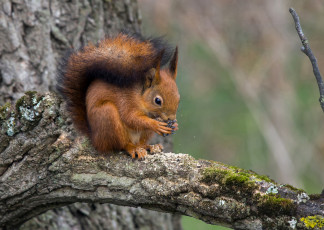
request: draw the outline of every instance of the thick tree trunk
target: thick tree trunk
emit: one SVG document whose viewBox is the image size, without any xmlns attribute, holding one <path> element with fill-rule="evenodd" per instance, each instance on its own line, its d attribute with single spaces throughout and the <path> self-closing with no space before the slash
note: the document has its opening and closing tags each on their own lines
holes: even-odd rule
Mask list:
<svg viewBox="0 0 324 230">
<path fill-rule="evenodd" d="M 0 106 L 8 101 L 14 101 L 21 97 L 26 90 L 36 90 L 42 92 L 54 89 L 57 62 L 64 54 L 67 49 L 80 47 L 90 41 L 96 42 L 106 35 L 111 34 L 123 29 L 140 32 L 140 15 L 136 0 L 120 0 L 116 1 L 96 0 L 73 0 L 69 1 L 57 0 L 39 0 L 35 1 L 19 0 L 1 0 L 0 5 Z M 25 229 L 45 229 L 67 229 L 135 229 L 148 227 L 152 229 L 180 229 L 180 217 L 134 208 L 95 204 L 90 205 L 84 204 L 76 204 L 50 211 L 29 221 L 21 227 Z M 32 145 L 41 145 L 41 143 L 34 143 L 26 147 L 27 153 Z M 0 170 L 7 164 L 2 161 L 0 165 Z M 0 147 L 6 143 L 0 140 Z M 26 181 L 21 183 L 29 183 Z"/>
<path fill-rule="evenodd" d="M 59 0 L 54 0 L 50 1 L 46 0 L 31 1 L 23 0 L 2 0 L 0 14 L 0 48 L 1 90 L 0 105 L 5 100 L 15 100 L 21 96 L 24 91 L 37 89 L 39 91 L 46 91 L 55 85 L 56 63 L 68 48 L 78 48 L 90 41 L 95 42 L 105 37 L 105 35 L 115 33 L 123 28 L 132 31 L 140 32 L 139 21 L 140 21 L 139 12 L 136 0 L 123 0 L 115 1 L 93 0 L 73 0 L 69 1 Z"/>
<path fill-rule="evenodd" d="M 147 156 L 145 160 L 132 160 L 126 153 L 117 153 L 110 155 L 98 154 L 89 143 L 88 139 L 76 135 L 59 98 L 52 94 L 40 95 L 30 92 L 18 101 L 16 106 L 0 108 L 0 217 L 0 229 L 15 229 L 24 221 L 47 210 L 77 202 L 93 203 L 98 202 L 144 208 L 192 216 L 212 224 L 219 224 L 237 229 L 306 229 L 311 226 L 321 229 L 324 225 L 324 194 L 308 196 L 305 192 L 288 185 L 280 185 L 267 177 L 259 175 L 254 172 L 216 162 L 204 160 L 196 160 L 186 154 L 163 153 Z M 71 207 L 57 210 L 37 219 L 41 222 L 29 222 L 24 225 L 23 229 L 44 229 L 43 224 L 52 223 L 52 229 L 62 229 L 66 226 L 85 229 L 96 227 L 102 229 L 137 229 L 145 227 L 151 229 L 177 229 L 178 219 L 162 214 L 151 214 L 149 218 L 145 210 L 133 209 L 123 210 L 114 206 L 104 206 L 95 211 L 96 206 L 78 204 Z M 105 213 L 109 210 L 107 217 L 114 217 L 107 222 L 102 217 L 92 218 L 101 213 Z M 56 218 L 57 213 L 65 215 L 62 222 Z M 162 227 L 158 223 L 167 222 Z"/>
</svg>

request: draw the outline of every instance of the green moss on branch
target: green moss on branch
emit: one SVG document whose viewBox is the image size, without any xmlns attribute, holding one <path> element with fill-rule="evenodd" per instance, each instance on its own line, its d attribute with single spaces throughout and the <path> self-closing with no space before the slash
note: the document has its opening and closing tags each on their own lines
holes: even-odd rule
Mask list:
<svg viewBox="0 0 324 230">
<path fill-rule="evenodd" d="M 258 211 L 262 213 L 263 214 L 270 216 L 275 216 L 279 214 L 282 215 L 286 215 L 290 216 L 295 215 L 297 207 L 293 200 L 279 197 L 278 195 L 265 195 L 259 198 Z"/>
</svg>

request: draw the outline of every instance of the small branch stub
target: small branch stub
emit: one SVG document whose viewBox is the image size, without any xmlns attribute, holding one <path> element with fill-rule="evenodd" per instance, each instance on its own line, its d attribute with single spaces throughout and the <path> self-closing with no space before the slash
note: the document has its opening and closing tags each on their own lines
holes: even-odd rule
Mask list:
<svg viewBox="0 0 324 230">
<path fill-rule="evenodd" d="M 300 23 L 299 17 L 296 12 L 293 8 L 290 8 L 289 11 L 291 14 L 294 20 L 296 29 L 303 46 L 301 47 L 301 51 L 306 54 L 309 58 L 311 62 L 313 68 L 313 72 L 315 76 L 319 88 L 320 96 L 319 101 L 322 109 L 324 113 L 324 85 L 323 80 L 318 67 L 317 60 L 312 51 L 310 47 L 309 42 L 302 30 Z"/>
</svg>

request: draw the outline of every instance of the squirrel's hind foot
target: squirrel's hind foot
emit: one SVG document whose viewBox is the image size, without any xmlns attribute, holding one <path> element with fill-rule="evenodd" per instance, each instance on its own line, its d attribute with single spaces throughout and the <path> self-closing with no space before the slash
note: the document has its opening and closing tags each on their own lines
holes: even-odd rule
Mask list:
<svg viewBox="0 0 324 230">
<path fill-rule="evenodd" d="M 148 145 L 148 148 L 147 149 L 149 150 L 150 154 L 154 154 L 162 152 L 163 148 L 164 147 L 160 144 L 156 144 L 154 145 Z"/>
<path fill-rule="evenodd" d="M 144 159 L 145 157 L 146 155 L 147 157 L 147 150 L 141 147 L 135 147 L 137 148 L 128 149 L 127 151 L 131 156 L 133 159 L 136 158 L 136 155 L 138 159 Z"/>
<path fill-rule="evenodd" d="M 147 145 L 139 147 L 134 147 L 127 149 L 127 151 L 131 156 L 133 159 L 137 157 L 139 159 L 144 159 L 147 155 L 149 150 L 150 154 L 154 154 L 162 152 L 163 148 L 164 147 L 160 144 L 156 144 L 154 145 Z"/>
</svg>

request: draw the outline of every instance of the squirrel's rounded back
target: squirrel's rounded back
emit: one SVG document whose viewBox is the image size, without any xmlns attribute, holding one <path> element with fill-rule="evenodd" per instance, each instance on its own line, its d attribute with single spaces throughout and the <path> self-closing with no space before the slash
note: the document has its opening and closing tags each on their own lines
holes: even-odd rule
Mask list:
<svg viewBox="0 0 324 230">
<path fill-rule="evenodd" d="M 116 36 L 108 37 L 95 45 L 91 43 L 76 51 L 71 51 L 63 58 L 58 67 L 57 86 L 57 91 L 67 100 L 67 107 L 71 114 L 74 123 L 77 129 L 84 133 L 89 134 L 89 125 L 87 119 L 85 100 L 87 90 L 92 81 L 99 78 L 111 84 L 121 87 L 131 87 L 135 84 L 140 83 L 144 85 L 147 80 L 147 73 L 158 65 L 162 67 L 169 62 L 173 50 L 161 37 L 157 38 L 144 38 L 137 34 L 132 34 L 120 33 Z"/>
</svg>

